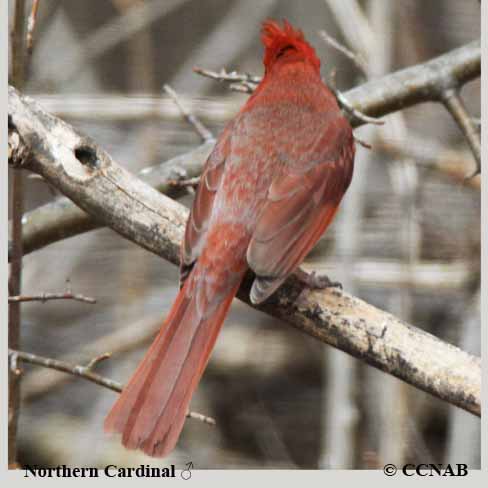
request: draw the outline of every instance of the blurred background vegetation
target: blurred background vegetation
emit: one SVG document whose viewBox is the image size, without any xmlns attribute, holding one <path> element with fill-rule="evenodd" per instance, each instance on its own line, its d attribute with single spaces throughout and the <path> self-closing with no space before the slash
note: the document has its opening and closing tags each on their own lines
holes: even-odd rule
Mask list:
<svg viewBox="0 0 488 488">
<path fill-rule="evenodd" d="M 285 18 L 302 29 L 321 59 L 323 76 L 337 69 L 337 85 L 342 91 L 385 73 L 421 62 L 480 37 L 480 4 L 476 1 L 422 0 L 310 0 L 303 2 L 288 0 L 64 0 L 40 1 L 33 51 L 24 89 L 48 109 L 95 139 L 120 163 L 134 173 L 196 147 L 201 142 L 161 87 L 168 82 L 216 136 L 246 100 L 247 95 L 228 91 L 228 87 L 192 73 L 193 66 L 262 74 L 260 24 L 265 18 Z M 188 419 L 176 451 L 166 460 L 155 460 L 123 448 L 118 441 L 103 434 L 102 422 L 117 394 L 54 371 L 23 365 L 22 402 L 19 429 L 20 464 L 91 466 L 183 463 L 193 461 L 195 468 L 374 468 L 388 463 L 467 463 L 472 469 L 480 468 L 480 420 L 368 366 L 236 301 L 223 329 L 208 368 L 192 402 L 193 409 L 216 418 L 216 427 Z M 441 105 L 425 104 L 385 118 L 385 128 L 366 126 L 355 133 L 374 147 L 370 151 L 358 146 L 355 178 L 336 221 L 307 260 L 307 268 L 325 272 L 343 283 L 346 290 L 474 354 L 480 355 L 480 201 L 479 178 L 464 184 L 462 177 L 474 168 L 474 161 L 457 126 Z M 134 370 L 177 293 L 178 269 L 104 228 L 57 243 L 23 258 L 23 293 L 63 291 L 68 280 L 73 291 L 97 298 L 96 306 L 71 301 L 24 304 L 22 319 L 22 350 L 81 364 L 110 349 L 113 357 L 97 366 L 97 373 L 124 382 Z M 42 181 L 25 176 L 27 211 L 55 198 L 56 192 Z M 318 32 L 324 30 L 363 57 L 367 65 L 366 74 L 325 42 Z M 479 80 L 467 85 L 462 94 L 472 116 L 480 117 L 480 87 Z M 448 162 L 453 171 L 440 171 L 435 164 Z M 189 205 L 193 196 L 189 190 L 182 200 Z"/>
</svg>

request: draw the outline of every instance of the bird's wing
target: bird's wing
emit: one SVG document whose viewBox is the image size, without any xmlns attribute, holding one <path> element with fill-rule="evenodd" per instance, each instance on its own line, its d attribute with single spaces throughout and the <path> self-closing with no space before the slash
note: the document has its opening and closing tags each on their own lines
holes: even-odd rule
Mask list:
<svg viewBox="0 0 488 488">
<path fill-rule="evenodd" d="M 229 151 L 230 139 L 232 131 L 232 124 L 229 124 L 219 138 L 214 148 L 206 161 L 195 196 L 189 218 L 186 225 L 185 234 L 181 248 L 180 281 L 181 286 L 191 270 L 193 265 L 200 255 L 207 231 L 215 197 L 223 174 L 225 164 Z"/>
<path fill-rule="evenodd" d="M 294 271 L 312 248 L 330 223 L 352 178 L 354 151 L 354 144 L 351 128 L 343 117 L 337 117 L 334 121 L 330 121 L 319 139 L 307 152 L 292 162 L 283 164 L 281 172 L 272 182 L 247 251 L 247 260 L 250 267 L 257 275 L 251 291 L 251 302 L 256 303 L 262 302 L 274 292 L 290 273 Z"/>
</svg>

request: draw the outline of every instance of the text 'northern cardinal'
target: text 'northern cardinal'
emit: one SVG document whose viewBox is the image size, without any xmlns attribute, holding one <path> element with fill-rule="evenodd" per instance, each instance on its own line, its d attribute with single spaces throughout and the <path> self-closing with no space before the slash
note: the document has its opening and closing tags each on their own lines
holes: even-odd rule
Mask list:
<svg viewBox="0 0 488 488">
<path fill-rule="evenodd" d="M 265 73 L 263 80 L 238 114 L 226 127 L 206 163 L 187 224 L 181 252 L 181 274 L 184 284 L 167 318 L 152 345 L 105 420 L 105 431 L 122 433 L 122 443 L 128 448 L 138 448 L 152 456 L 164 456 L 174 448 L 183 426 L 190 401 L 204 370 L 230 305 L 248 268 L 256 274 L 250 296 L 252 303 L 260 303 L 270 296 L 299 265 L 331 222 L 351 181 L 355 149 L 351 126 L 341 112 L 334 96 L 321 79 L 319 59 L 300 31 L 285 21 L 283 27 L 274 21 L 265 21 L 262 32 Z"/>
</svg>

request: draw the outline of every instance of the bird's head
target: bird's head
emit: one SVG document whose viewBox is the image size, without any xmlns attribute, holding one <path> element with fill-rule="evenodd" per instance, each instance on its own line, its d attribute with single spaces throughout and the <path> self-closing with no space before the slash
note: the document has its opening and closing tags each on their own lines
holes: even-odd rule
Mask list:
<svg viewBox="0 0 488 488">
<path fill-rule="evenodd" d="M 310 62 L 319 72 L 320 68 L 320 61 L 317 56 L 314 49 L 305 39 L 301 30 L 295 28 L 286 20 L 283 21 L 283 28 L 276 20 L 267 20 L 263 23 L 262 30 L 262 42 L 265 48 L 264 59 L 264 64 L 266 72 L 270 70 L 272 66 L 279 62 L 294 61 L 302 60 Z"/>
</svg>

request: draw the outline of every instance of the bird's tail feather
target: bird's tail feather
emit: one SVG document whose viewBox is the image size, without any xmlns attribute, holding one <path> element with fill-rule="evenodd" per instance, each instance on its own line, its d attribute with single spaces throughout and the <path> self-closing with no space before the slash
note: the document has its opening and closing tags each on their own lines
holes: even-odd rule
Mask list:
<svg viewBox="0 0 488 488">
<path fill-rule="evenodd" d="M 122 434 L 122 442 L 128 449 L 141 449 L 150 456 L 163 457 L 173 449 L 182 430 L 191 397 L 205 368 L 219 332 L 233 298 L 237 291 L 239 283 L 232 286 L 224 296 L 211 297 L 207 303 L 213 309 L 211 314 L 202 313 L 197 303 L 198 298 L 191 288 L 196 286 L 194 280 L 188 279 L 179 294 L 163 326 L 140 364 L 105 420 L 104 428 L 108 432 L 117 432 Z"/>
</svg>

